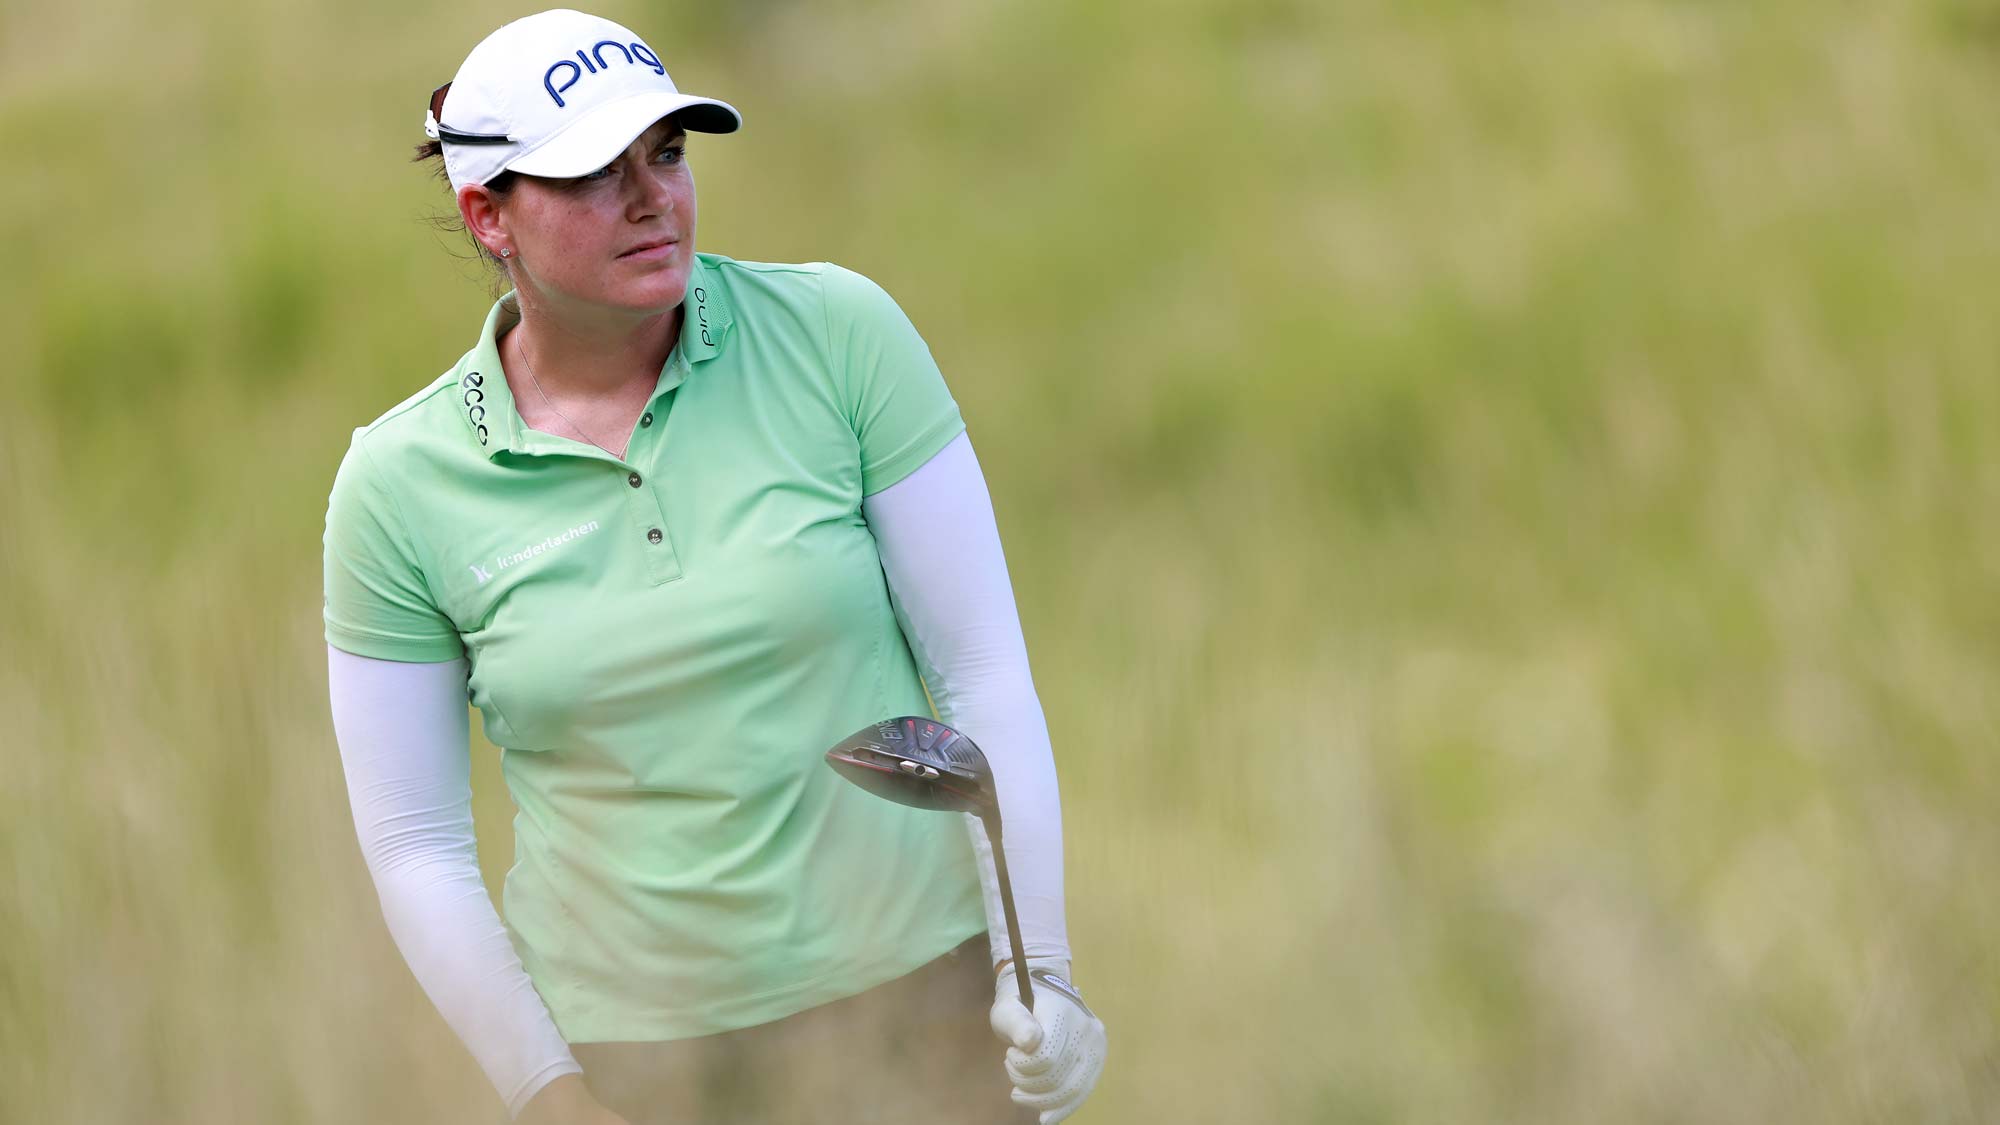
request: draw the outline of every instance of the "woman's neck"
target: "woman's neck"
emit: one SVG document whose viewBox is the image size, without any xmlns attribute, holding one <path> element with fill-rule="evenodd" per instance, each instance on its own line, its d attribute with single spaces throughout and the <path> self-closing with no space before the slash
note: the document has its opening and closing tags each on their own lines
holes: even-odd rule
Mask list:
<svg viewBox="0 0 2000 1125">
<path fill-rule="evenodd" d="M 525 350 L 528 369 L 546 391 L 581 396 L 608 395 L 637 379 L 656 379 L 678 339 L 683 310 L 678 306 L 664 313 L 641 314 L 610 312 L 595 316 L 559 315 L 534 300 L 523 301 L 517 291 L 515 299 L 521 315 L 519 325 L 509 333 L 517 355 Z"/>
</svg>

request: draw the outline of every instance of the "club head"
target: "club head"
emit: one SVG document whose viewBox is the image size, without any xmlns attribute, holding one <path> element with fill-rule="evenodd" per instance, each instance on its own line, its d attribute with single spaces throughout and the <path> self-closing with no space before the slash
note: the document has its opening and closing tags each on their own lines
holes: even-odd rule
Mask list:
<svg viewBox="0 0 2000 1125">
<path fill-rule="evenodd" d="M 843 740 L 825 755 L 830 766 L 849 781 L 874 794 L 905 806 L 938 811 L 960 811 L 988 818 L 998 815 L 997 793 L 986 757 L 968 737 L 935 720 L 910 715 L 873 723 Z"/>
<path fill-rule="evenodd" d="M 997 790 L 985 755 L 969 738 L 939 721 L 915 716 L 905 716 L 876 722 L 845 739 L 826 754 L 830 767 L 861 788 L 902 805 L 928 810 L 970 813 L 979 817 L 992 846 L 991 852 L 1014 964 L 1027 964 L 1006 858 Z M 1022 1005 L 1032 1012 L 1035 1003 L 1027 977 L 1016 973 L 1016 986 Z"/>
</svg>

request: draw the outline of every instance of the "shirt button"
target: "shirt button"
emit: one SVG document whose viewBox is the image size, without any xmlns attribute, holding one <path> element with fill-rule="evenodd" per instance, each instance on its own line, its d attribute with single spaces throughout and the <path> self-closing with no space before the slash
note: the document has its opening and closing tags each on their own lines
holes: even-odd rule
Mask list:
<svg viewBox="0 0 2000 1125">
<path fill-rule="evenodd" d="M 650 543 L 657 544 L 663 540 L 663 533 L 657 528 L 648 530 L 647 537 Z"/>
<path fill-rule="evenodd" d="M 642 415 L 640 423 L 642 427 L 649 427 L 653 419 L 652 412 L 647 412 Z"/>
<path fill-rule="evenodd" d="M 640 487 L 642 480 L 641 476 L 636 472 L 631 472 L 628 477 L 628 481 L 631 486 L 635 488 Z"/>
</svg>

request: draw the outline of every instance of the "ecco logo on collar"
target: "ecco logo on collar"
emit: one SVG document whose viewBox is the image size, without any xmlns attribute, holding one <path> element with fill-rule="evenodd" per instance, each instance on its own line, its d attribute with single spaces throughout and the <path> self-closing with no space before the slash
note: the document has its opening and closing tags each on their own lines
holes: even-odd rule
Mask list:
<svg viewBox="0 0 2000 1125">
<path fill-rule="evenodd" d="M 594 75 L 609 67 L 602 53 L 602 49 L 608 45 L 622 52 L 628 64 L 638 63 L 651 68 L 659 75 L 665 76 L 664 67 L 655 54 L 642 43 L 636 41 L 628 45 L 612 40 L 603 40 L 593 45 L 588 52 L 580 48 L 574 53 L 582 65 L 564 58 L 551 65 L 544 74 L 544 87 L 558 108 L 566 108 L 566 103 L 561 94 L 571 88 L 587 72 Z M 553 75 L 561 68 L 568 68 L 569 78 L 559 87 L 553 83 Z"/>
<path fill-rule="evenodd" d="M 489 431 L 483 420 L 486 410 L 483 404 L 483 376 L 477 372 L 469 372 L 461 381 L 465 389 L 463 399 L 468 408 L 467 417 L 476 429 L 482 446 L 488 445 Z"/>
</svg>

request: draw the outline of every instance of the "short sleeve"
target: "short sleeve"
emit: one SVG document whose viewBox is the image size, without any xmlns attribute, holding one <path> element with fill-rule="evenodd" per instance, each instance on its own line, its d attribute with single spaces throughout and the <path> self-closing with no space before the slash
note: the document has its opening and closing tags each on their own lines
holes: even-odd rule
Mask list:
<svg viewBox="0 0 2000 1125">
<path fill-rule="evenodd" d="M 364 444 L 363 432 L 358 430 L 338 470 L 329 500 L 324 537 L 324 606 L 325 640 L 332 646 L 363 657 L 409 662 L 443 662 L 463 656 L 464 648 L 453 622 L 435 606 L 403 517 Z"/>
<path fill-rule="evenodd" d="M 885 490 L 925 463 L 966 427 L 928 346 L 890 295 L 866 276 L 829 264 L 823 274 L 830 358 L 849 418 L 859 442 L 863 496 Z"/>
</svg>

